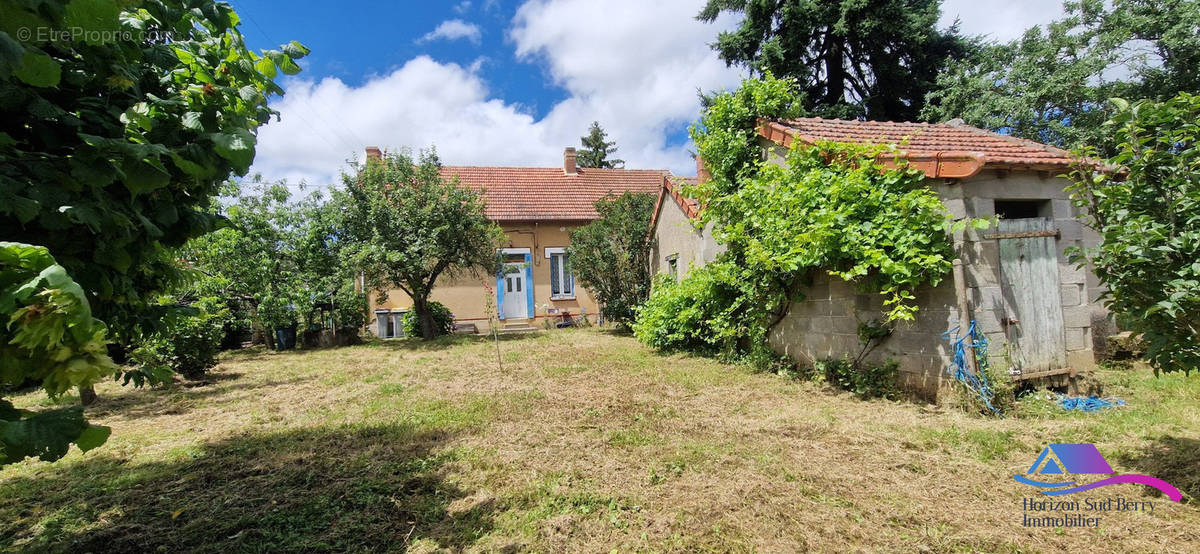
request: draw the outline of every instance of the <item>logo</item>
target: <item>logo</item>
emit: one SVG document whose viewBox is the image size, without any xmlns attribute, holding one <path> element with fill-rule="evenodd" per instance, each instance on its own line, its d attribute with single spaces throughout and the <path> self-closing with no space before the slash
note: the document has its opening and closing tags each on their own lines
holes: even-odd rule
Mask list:
<svg viewBox="0 0 1200 554">
<path fill-rule="evenodd" d="M 1173 501 L 1180 502 L 1182 498 L 1181 492 L 1169 483 L 1155 477 L 1139 474 L 1114 475 L 1097 481 L 1081 484 L 1074 480 L 1053 482 L 1036 480 L 1028 476 L 1070 479 L 1075 475 L 1113 474 L 1115 472 L 1093 444 L 1050 444 L 1040 454 L 1025 475 L 1015 474 L 1014 479 L 1021 483 L 1042 489 L 1038 491 L 1045 495 L 1063 495 L 1086 491 L 1114 484 L 1129 483 L 1141 484 L 1158 489 Z"/>
</svg>

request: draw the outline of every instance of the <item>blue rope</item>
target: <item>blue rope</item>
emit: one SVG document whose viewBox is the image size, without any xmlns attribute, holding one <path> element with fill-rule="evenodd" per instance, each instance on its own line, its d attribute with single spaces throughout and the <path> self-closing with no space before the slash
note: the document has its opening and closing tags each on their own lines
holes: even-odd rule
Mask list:
<svg viewBox="0 0 1200 554">
<path fill-rule="evenodd" d="M 995 395 L 987 379 L 985 372 L 988 366 L 987 357 L 988 340 L 977 331 L 976 322 L 972 320 L 965 336 L 958 336 L 960 327 L 956 327 L 942 334 L 942 338 L 951 342 L 954 353 L 953 361 L 947 368 L 948 374 L 978 396 L 985 406 L 994 414 L 999 415 L 1000 411 L 991 404 Z M 968 368 L 966 343 L 969 337 L 976 356 L 978 374 L 973 374 Z"/>
<path fill-rule="evenodd" d="M 1077 410 L 1090 413 L 1097 412 L 1108 408 L 1112 408 L 1125 405 L 1125 401 L 1117 397 L 1101 398 L 1094 395 L 1088 397 L 1076 396 L 1066 396 L 1058 393 L 1056 402 L 1065 410 Z"/>
</svg>

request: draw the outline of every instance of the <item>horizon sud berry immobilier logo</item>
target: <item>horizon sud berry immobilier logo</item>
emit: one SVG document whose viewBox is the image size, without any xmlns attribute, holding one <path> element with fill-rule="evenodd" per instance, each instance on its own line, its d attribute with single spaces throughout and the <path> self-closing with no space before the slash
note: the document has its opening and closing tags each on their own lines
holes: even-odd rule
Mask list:
<svg viewBox="0 0 1200 554">
<path fill-rule="evenodd" d="M 1093 443 L 1071 444 L 1054 443 L 1047 446 L 1036 459 L 1025 475 L 1016 474 L 1012 477 L 1018 482 L 1038 489 L 1041 494 L 1052 498 L 1027 497 L 1023 499 L 1023 527 L 1098 527 L 1100 513 L 1140 511 L 1152 513 L 1155 507 L 1155 501 L 1119 497 L 1071 499 L 1058 499 L 1063 496 L 1123 483 L 1141 484 L 1157 489 L 1173 502 L 1180 502 L 1183 496 L 1178 489 L 1162 479 L 1143 474 L 1123 474 L 1117 475 Z M 1109 475 L 1098 480 L 1079 479 L 1085 475 Z M 1052 481 L 1039 479 L 1057 479 Z"/>
</svg>

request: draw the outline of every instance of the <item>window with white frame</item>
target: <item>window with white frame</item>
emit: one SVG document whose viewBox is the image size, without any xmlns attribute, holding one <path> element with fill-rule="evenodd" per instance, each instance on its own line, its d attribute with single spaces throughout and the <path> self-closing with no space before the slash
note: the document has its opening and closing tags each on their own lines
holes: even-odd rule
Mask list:
<svg viewBox="0 0 1200 554">
<path fill-rule="evenodd" d="M 546 248 L 546 256 L 549 260 L 551 288 L 551 299 L 569 299 L 575 297 L 573 276 L 571 272 L 569 255 L 564 248 Z"/>
</svg>

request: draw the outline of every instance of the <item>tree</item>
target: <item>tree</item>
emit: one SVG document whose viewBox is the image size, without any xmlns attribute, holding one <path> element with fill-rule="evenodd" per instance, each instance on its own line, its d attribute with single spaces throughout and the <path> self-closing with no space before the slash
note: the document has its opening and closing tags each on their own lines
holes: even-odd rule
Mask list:
<svg viewBox="0 0 1200 554">
<path fill-rule="evenodd" d="M 580 138 L 582 146 L 578 154 L 579 166 L 587 168 L 603 168 L 610 169 L 624 167 L 624 160 L 607 157 L 618 150 L 614 141 L 606 141 L 607 134 L 600 125 L 598 121 L 594 121 L 589 128 L 589 134 Z"/>
<path fill-rule="evenodd" d="M 1143 101 L 1132 104 L 1114 99 L 1115 115 L 1105 128 L 1114 138 L 1119 152 L 1107 162 L 1124 170 L 1124 174 L 1090 166 L 1079 166 L 1073 173 L 1072 197 L 1084 213 L 1085 222 L 1099 233 L 1103 243 L 1094 248 L 1071 253 L 1080 265 L 1090 265 L 1106 288 L 1102 298 L 1124 327 L 1141 334 L 1146 348 L 1146 355 L 1156 372 L 1187 371 L 1200 367 L 1200 262 L 1200 139 L 1200 96 L 1182 93 L 1166 102 Z"/>
<path fill-rule="evenodd" d="M 15 298 L 44 285 L 37 298 L 58 303 L 64 290 L 81 299 L 53 308 L 76 314 L 72 321 L 48 320 L 45 308 L 30 309 L 29 299 L 0 302 L 0 318 L 19 337 L 37 330 L 55 341 L 65 332 L 79 342 L 94 314 L 119 336 L 147 321 L 145 309 L 156 292 L 183 276 L 169 249 L 215 227 L 218 219 L 206 209 L 220 182 L 233 172 L 245 174 L 254 156 L 255 130 L 272 116 L 267 97 L 283 92 L 272 80 L 278 70 L 291 74 L 300 71 L 294 60 L 308 53 L 298 42 L 257 55 L 246 49 L 233 8 L 210 0 L 149 0 L 133 4 L 116 0 L 47 0 L 38 2 L 4 2 L 0 24 L 0 180 L 0 235 L 24 248 L 45 248 L 36 256 L 58 275 L 41 285 L 20 288 Z M 4 435 L 42 442 L 44 460 L 60 457 L 74 434 L 80 447 L 97 445 L 96 436 L 80 434 L 81 417 L 72 424 L 57 422 L 47 435 L 24 428 L 12 409 L 0 407 L 8 421 Z M 73 347 L 65 346 L 52 356 L 6 358 L 6 375 L 50 375 Z M 90 387 L 97 371 L 104 373 L 112 362 L 95 358 L 91 364 L 77 364 L 67 368 L 83 399 L 94 397 Z M 86 349 L 105 345 L 107 335 L 94 334 Z M 5 443 L 6 457 L 33 453 Z"/>
<path fill-rule="evenodd" d="M 408 152 L 392 153 L 382 159 L 370 159 L 353 174 L 343 175 L 347 225 L 347 258 L 352 266 L 360 270 L 367 288 L 375 290 L 383 297 L 391 286 L 399 287 L 412 299 L 414 311 L 420 319 L 423 339 L 432 339 L 437 335 L 429 299 L 439 279 L 478 274 L 494 275 L 498 269 L 497 250 L 505 236 L 502 230 L 485 216 L 483 199 L 480 194 L 459 185 L 458 181 L 444 182 L 440 174 L 440 163 L 434 150 L 423 151 L 416 162 Z"/>
<path fill-rule="evenodd" d="M 1019 39 L 1005 44 L 987 43 L 975 55 L 955 63 L 938 77 L 937 88 L 931 93 L 920 117 L 931 122 L 960 117 L 970 124 L 1061 147 L 1095 146 L 1105 155 L 1115 154 L 1115 144 L 1102 125 L 1111 115 L 1106 100 L 1111 97 L 1167 99 L 1182 91 L 1200 91 L 1200 33 L 1200 3 L 1193 0 L 1116 0 L 1110 4 L 1099 0 L 1065 3 L 1066 17 L 1048 24 L 1031 28 Z"/>
<path fill-rule="evenodd" d="M 351 307 L 361 305 L 360 294 L 353 290 L 353 275 L 340 261 L 345 244 L 342 196 L 327 199 L 320 191 L 296 198 L 285 181 L 273 183 L 230 183 L 224 192 L 226 200 L 219 212 L 226 220 L 225 227 L 192 240 L 181 250 L 181 257 L 204 275 L 192 287 L 200 296 L 215 295 L 239 304 L 240 309 L 256 327 L 264 330 L 270 343 L 270 329 L 277 325 L 287 327 L 299 320 L 307 326 L 317 324 L 318 306 L 333 297 L 335 326 L 358 327 L 362 322 Z M 267 306 L 278 309 L 263 313 L 257 308 L 265 302 Z"/>
<path fill-rule="evenodd" d="M 6 2 L 0 25 L 0 83 L 5 99 L 0 105 L 0 237 L 43 246 L 80 282 L 95 314 L 120 336 L 141 324 L 153 324 L 142 310 L 181 273 L 169 250 L 219 226 L 220 217 L 208 208 L 220 185 L 231 173 L 244 174 L 254 158 L 255 130 L 274 115 L 267 98 L 283 91 L 273 80 L 278 71 L 291 75 L 301 70 L 294 61 L 309 51 L 297 42 L 257 54 L 249 51 L 238 28 L 239 18 L 229 5 L 208 0 L 150 0 L 134 3 L 111 0 L 50 0 L 43 2 Z"/>
<path fill-rule="evenodd" d="M 52 399 L 75 387 L 86 387 L 114 373 L 117 368 L 105 351 L 107 341 L 104 324 L 93 317 L 84 291 L 44 247 L 0 241 L 0 314 L 6 315 L 0 322 L 0 386 L 21 386 L 27 381 L 38 381 Z M 73 442 L 84 451 L 104 443 L 111 431 L 106 427 L 91 425 L 85 420 L 80 406 L 34 412 L 16 409 L 9 401 L 0 399 L 0 465 L 17 462 L 31 455 L 50 462 L 61 458 Z"/>
<path fill-rule="evenodd" d="M 601 303 L 603 316 L 626 327 L 633 321 L 637 309 L 649 296 L 651 282 L 650 265 L 650 253 L 654 240 L 648 231 L 657 197 L 649 194 L 625 192 L 620 197 L 606 196 L 595 203 L 600 218 L 571 232 L 570 263 L 581 284 Z"/>
<path fill-rule="evenodd" d="M 840 118 L 864 117 L 874 120 L 914 120 L 920 112 L 926 97 L 946 63 L 969 52 L 973 44 L 958 34 L 956 25 L 944 31 L 935 28 L 940 14 L 940 0 L 709 0 L 697 18 L 712 23 L 723 11 L 744 14 L 738 29 L 721 33 L 713 47 L 729 65 L 740 65 L 761 76 L 768 71 L 779 77 L 797 78 L 804 96 L 804 107 L 818 116 Z"/>
</svg>

